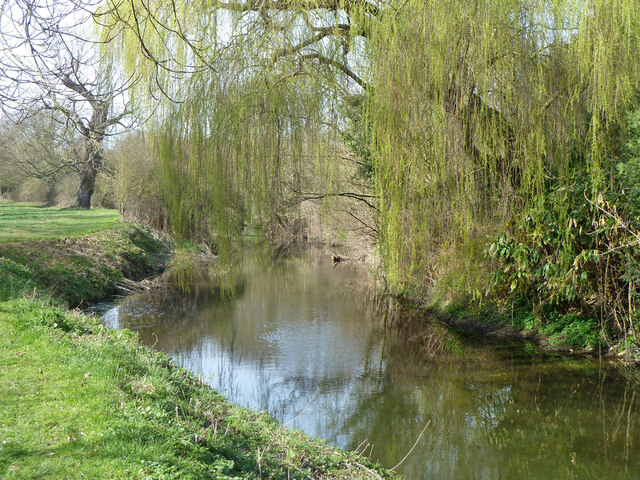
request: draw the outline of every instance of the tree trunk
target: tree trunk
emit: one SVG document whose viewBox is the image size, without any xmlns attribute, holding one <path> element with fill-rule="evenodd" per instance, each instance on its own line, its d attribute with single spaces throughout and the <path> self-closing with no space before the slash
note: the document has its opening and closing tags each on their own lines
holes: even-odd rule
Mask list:
<svg viewBox="0 0 640 480">
<path fill-rule="evenodd" d="M 81 172 L 81 177 L 80 184 L 71 207 L 81 209 L 90 209 L 91 203 L 91 198 L 94 192 L 95 185 L 96 173 L 91 166 L 89 166 Z"/>
<path fill-rule="evenodd" d="M 81 209 L 90 209 L 91 205 L 91 198 L 94 192 L 96 177 L 99 169 L 102 165 L 102 134 L 96 137 L 85 139 L 85 158 L 84 167 L 80 173 L 80 184 L 71 207 Z"/>
<path fill-rule="evenodd" d="M 45 204 L 48 206 L 52 206 L 56 204 L 57 189 L 57 185 L 58 179 L 54 177 L 46 181 Z"/>
</svg>

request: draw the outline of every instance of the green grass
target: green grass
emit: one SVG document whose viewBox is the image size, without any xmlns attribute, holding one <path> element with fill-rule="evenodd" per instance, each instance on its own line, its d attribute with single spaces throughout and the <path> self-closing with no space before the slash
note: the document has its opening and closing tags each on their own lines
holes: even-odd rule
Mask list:
<svg viewBox="0 0 640 480">
<path fill-rule="evenodd" d="M 17 243 L 0 243 L 0 301 L 25 290 L 38 292 L 65 302 L 72 307 L 94 303 L 116 292 L 118 283 L 124 278 L 138 279 L 161 270 L 169 255 L 168 242 L 148 228 L 119 221 L 113 228 L 82 237 L 50 239 Z"/>
<path fill-rule="evenodd" d="M 80 210 L 57 207 L 45 207 L 23 203 L 0 202 L 0 243 L 28 241 L 63 237 L 68 238 L 81 236 L 111 228 L 119 222 L 120 216 L 116 210 L 98 209 Z"/>
</svg>

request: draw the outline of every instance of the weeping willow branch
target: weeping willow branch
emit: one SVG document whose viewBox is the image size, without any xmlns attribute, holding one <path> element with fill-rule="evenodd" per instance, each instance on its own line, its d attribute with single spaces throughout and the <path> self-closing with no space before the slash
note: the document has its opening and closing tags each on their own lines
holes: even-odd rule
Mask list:
<svg viewBox="0 0 640 480">
<path fill-rule="evenodd" d="M 316 27 L 312 30 L 318 32 L 316 35 L 291 47 L 286 47 L 275 53 L 273 57 L 274 62 L 280 58 L 300 51 L 307 47 L 315 44 L 324 38 L 334 34 L 339 30 L 348 33 L 351 28 L 349 25 L 343 24 L 339 24 L 335 26 L 319 28 Z"/>
<path fill-rule="evenodd" d="M 295 10 L 305 10 L 324 9 L 331 11 L 344 10 L 349 12 L 357 8 L 361 9 L 373 17 L 380 15 L 380 9 L 374 4 L 366 0 L 248 0 L 245 2 L 230 2 L 214 1 L 214 7 L 222 9 L 237 12 L 242 12 L 268 10 L 282 11 Z"/>
<path fill-rule="evenodd" d="M 358 223 L 362 224 L 364 229 L 367 230 L 367 235 L 368 235 L 376 240 L 379 238 L 379 232 L 378 228 L 367 223 L 353 213 L 349 211 L 345 212 L 352 218 L 358 222 Z"/>
<path fill-rule="evenodd" d="M 369 85 L 363 80 L 352 70 L 346 66 L 346 65 L 335 60 L 324 56 L 319 53 L 310 53 L 302 56 L 302 58 L 306 60 L 315 59 L 319 61 L 320 63 L 337 68 L 339 70 L 353 80 L 365 90 L 369 90 Z"/>
<path fill-rule="evenodd" d="M 125 24 L 118 48 L 124 69 L 142 72 L 147 87 L 183 102 L 163 105 L 158 123 L 167 132 L 160 149 L 171 188 L 166 195 L 190 228 L 198 216 L 207 231 L 234 233 L 234 218 L 264 219 L 288 206 L 289 184 L 296 184 L 300 201 L 342 197 L 367 206 L 375 216 L 385 271 L 393 288 L 453 278 L 469 292 L 483 291 L 489 268 L 481 253 L 491 238 L 511 229 L 525 211 L 545 205 L 550 182 L 568 183 L 574 171 L 586 172 L 595 194 L 608 188 L 604 179 L 615 157 L 617 125 L 640 91 L 640 12 L 634 0 L 519 0 L 506 2 L 442 0 L 252 0 L 206 1 L 112 0 L 114 29 Z M 358 186 L 340 187 L 345 178 L 353 178 L 353 165 L 345 166 L 339 155 L 325 155 L 348 147 L 367 157 L 366 164 L 374 195 L 360 195 Z M 365 97 L 358 113 L 360 131 L 342 138 L 337 134 L 349 123 L 344 108 L 355 89 Z M 184 64 L 202 65 L 199 54 L 216 66 L 215 71 L 201 69 L 182 76 Z M 570 202 L 558 199 L 557 215 L 568 217 Z M 172 61 L 180 75 L 171 76 Z"/>
<path fill-rule="evenodd" d="M 361 194 L 350 192 L 328 193 L 299 192 L 298 192 L 294 192 L 302 196 L 296 203 L 300 203 L 305 201 L 318 200 L 334 197 L 341 197 L 354 199 L 361 202 L 365 203 L 367 206 L 376 211 L 380 211 L 372 202 L 371 204 L 371 199 L 377 198 L 372 195 Z"/>
</svg>

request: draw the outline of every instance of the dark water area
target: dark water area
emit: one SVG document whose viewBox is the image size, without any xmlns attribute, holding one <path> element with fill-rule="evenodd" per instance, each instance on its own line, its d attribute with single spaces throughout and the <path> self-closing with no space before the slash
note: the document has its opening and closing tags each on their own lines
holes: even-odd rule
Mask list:
<svg viewBox="0 0 640 480">
<path fill-rule="evenodd" d="M 434 320 L 400 310 L 386 299 L 375 299 L 369 276 L 347 264 L 336 264 L 311 258 L 286 261 L 276 267 L 247 266 L 235 280 L 232 297 L 214 280 L 201 278 L 186 292 L 174 286 L 125 298 L 106 312 L 104 318 L 109 327 L 136 330 L 142 342 L 168 353 L 181 365 L 204 376 L 204 380 L 235 403 L 269 413 L 287 424 L 344 449 L 358 449 L 389 468 L 399 463 L 415 443 L 415 448 L 398 469 L 409 479 L 640 479 L 640 442 L 639 389 L 610 365 L 598 363 L 597 359 L 543 355 L 533 345 L 492 343 L 455 334 Z"/>
</svg>

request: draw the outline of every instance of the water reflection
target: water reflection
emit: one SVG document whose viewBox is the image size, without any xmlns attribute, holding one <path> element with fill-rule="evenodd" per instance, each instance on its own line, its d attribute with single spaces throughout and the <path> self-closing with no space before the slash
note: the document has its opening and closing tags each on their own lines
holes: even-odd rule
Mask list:
<svg viewBox="0 0 640 480">
<path fill-rule="evenodd" d="M 104 317 L 109 325 L 137 330 L 143 342 L 165 351 L 190 370 L 202 373 L 211 386 L 226 393 L 231 401 L 259 410 L 266 410 L 281 420 L 346 449 L 361 448 L 390 468 L 401 460 L 414 443 L 424 425 L 430 423 L 413 453 L 398 469 L 410 479 L 615 478 L 640 478 L 638 399 L 634 389 L 612 371 L 590 360 L 543 356 L 521 346 L 487 345 L 464 339 L 433 322 L 402 311 L 402 328 L 385 328 L 382 312 L 389 313 L 367 295 L 367 276 L 343 264 L 335 267 L 319 260 L 290 260 L 276 270 L 250 266 L 236 279 L 234 300 L 207 282 L 199 282 L 186 294 L 174 286 L 125 299 Z"/>
</svg>

